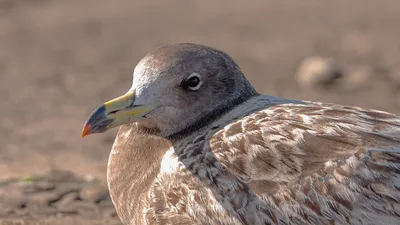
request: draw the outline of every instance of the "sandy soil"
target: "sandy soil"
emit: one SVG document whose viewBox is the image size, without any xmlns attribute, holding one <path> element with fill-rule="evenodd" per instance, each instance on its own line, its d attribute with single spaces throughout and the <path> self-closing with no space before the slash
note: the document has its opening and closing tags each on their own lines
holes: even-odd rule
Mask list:
<svg viewBox="0 0 400 225">
<path fill-rule="evenodd" d="M 145 53 L 164 43 L 193 42 L 207 44 L 226 51 L 236 59 L 250 80 L 260 92 L 292 98 L 351 104 L 399 113 L 400 49 L 400 2 L 396 0 L 377 1 L 369 0 L 349 1 L 345 0 L 329 1 L 308 0 L 298 1 L 254 1 L 247 3 L 236 1 L 162 1 L 154 2 L 119 0 L 72 0 L 66 1 L 44 0 L 0 0 L 0 181 L 0 224 L 115 224 L 119 224 L 104 186 L 107 157 L 116 131 L 90 136 L 82 140 L 80 136 L 81 126 L 91 111 L 101 103 L 125 92 L 131 86 L 131 72 L 134 66 Z M 360 75 L 350 89 L 337 88 L 326 91 L 300 88 L 293 77 L 299 64 L 304 58 L 314 55 L 330 57 L 348 70 L 369 71 Z M 80 193 L 92 188 L 107 197 L 83 198 Z M 63 172 L 47 172 L 52 169 L 69 171 L 74 174 L 67 175 Z M 29 179 L 19 180 L 27 175 Z"/>
</svg>

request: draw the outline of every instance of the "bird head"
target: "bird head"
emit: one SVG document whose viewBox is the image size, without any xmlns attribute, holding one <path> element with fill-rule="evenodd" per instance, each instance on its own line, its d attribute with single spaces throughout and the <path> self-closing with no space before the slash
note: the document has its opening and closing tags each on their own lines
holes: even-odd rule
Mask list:
<svg viewBox="0 0 400 225">
<path fill-rule="evenodd" d="M 133 83 L 131 89 L 125 94 L 101 105 L 90 115 L 83 128 L 82 136 L 97 133 L 101 133 L 124 124 L 135 123 L 147 128 L 158 135 L 165 137 L 175 134 L 195 124 L 200 126 L 226 109 L 251 96 L 256 94 L 255 90 L 245 78 L 237 65 L 232 58 L 225 53 L 207 46 L 195 44 L 177 44 L 164 46 L 145 56 L 136 66 L 133 73 Z"/>
</svg>

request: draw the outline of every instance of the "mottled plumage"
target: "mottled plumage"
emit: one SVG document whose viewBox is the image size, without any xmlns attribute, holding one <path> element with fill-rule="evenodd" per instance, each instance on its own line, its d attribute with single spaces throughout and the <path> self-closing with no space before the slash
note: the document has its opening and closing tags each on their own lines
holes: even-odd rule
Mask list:
<svg viewBox="0 0 400 225">
<path fill-rule="evenodd" d="M 257 94 L 247 82 L 234 62 L 226 54 L 205 46 L 190 44 L 182 44 L 164 47 L 149 56 L 141 65 L 158 77 L 149 81 L 142 72 L 133 76 L 141 76 L 145 88 L 150 91 L 152 82 L 159 82 L 160 92 L 180 106 L 179 120 L 167 109 L 153 115 L 145 114 L 135 123 L 127 123 L 121 126 L 111 152 L 108 167 L 108 177 L 110 192 L 118 213 L 124 224 L 308 224 L 316 225 L 351 224 L 361 225 L 400 224 L 400 118 L 395 115 L 380 111 L 340 105 L 291 100 Z M 178 67 L 189 75 L 195 72 L 205 75 L 211 70 L 203 67 L 213 61 L 220 66 L 220 59 L 226 64 L 208 75 L 199 91 L 187 93 L 170 87 L 163 89 L 164 77 L 173 76 L 180 81 Z M 205 52 L 202 58 L 185 58 L 185 53 Z M 166 129 L 168 121 L 157 123 L 161 118 L 174 121 L 173 129 Z M 222 93 L 209 93 L 222 84 Z M 224 84 L 224 76 L 234 80 Z M 193 96 L 198 102 L 189 103 Z M 221 58 L 213 58 L 214 51 Z M 146 103 L 152 98 L 143 98 Z M 158 55 L 169 55 L 160 59 Z M 218 99 L 207 99 L 218 95 Z M 215 103 L 205 107 L 210 101 Z M 207 93 L 201 92 L 203 86 Z"/>
</svg>

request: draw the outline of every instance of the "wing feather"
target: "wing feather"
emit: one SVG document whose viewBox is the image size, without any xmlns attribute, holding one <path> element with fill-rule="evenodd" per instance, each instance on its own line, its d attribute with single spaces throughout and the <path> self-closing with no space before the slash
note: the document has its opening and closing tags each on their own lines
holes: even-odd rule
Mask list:
<svg viewBox="0 0 400 225">
<path fill-rule="evenodd" d="M 230 124 L 214 134 L 210 141 L 211 151 L 229 171 L 248 186 L 267 206 L 264 210 L 267 217 L 277 222 L 282 215 L 302 224 L 332 224 L 332 220 L 344 224 L 396 224 L 400 215 L 400 119 L 394 115 L 383 112 L 352 107 L 323 104 L 315 104 L 303 105 L 288 104 L 275 106 L 257 112 Z"/>
<path fill-rule="evenodd" d="M 399 163 L 398 159 L 400 151 L 400 119 L 394 115 L 384 112 L 373 110 L 366 110 L 355 107 L 331 105 L 332 104 L 310 105 L 287 104 L 274 106 L 250 115 L 227 126 L 212 137 L 210 141 L 211 148 L 216 157 L 224 164 L 228 170 L 239 177 L 244 182 L 259 180 L 278 181 L 290 182 L 316 172 L 323 172 L 326 163 L 344 161 L 350 157 L 373 152 L 374 159 L 385 158 L 385 161 L 394 160 L 397 167 Z"/>
</svg>

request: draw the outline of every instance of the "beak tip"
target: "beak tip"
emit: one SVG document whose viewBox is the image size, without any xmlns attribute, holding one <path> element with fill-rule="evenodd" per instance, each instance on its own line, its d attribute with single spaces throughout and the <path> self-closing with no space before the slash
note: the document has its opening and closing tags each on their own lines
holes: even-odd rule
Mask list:
<svg viewBox="0 0 400 225">
<path fill-rule="evenodd" d="M 82 138 L 90 134 L 90 125 L 86 124 L 85 124 L 83 129 L 82 132 Z"/>
</svg>

